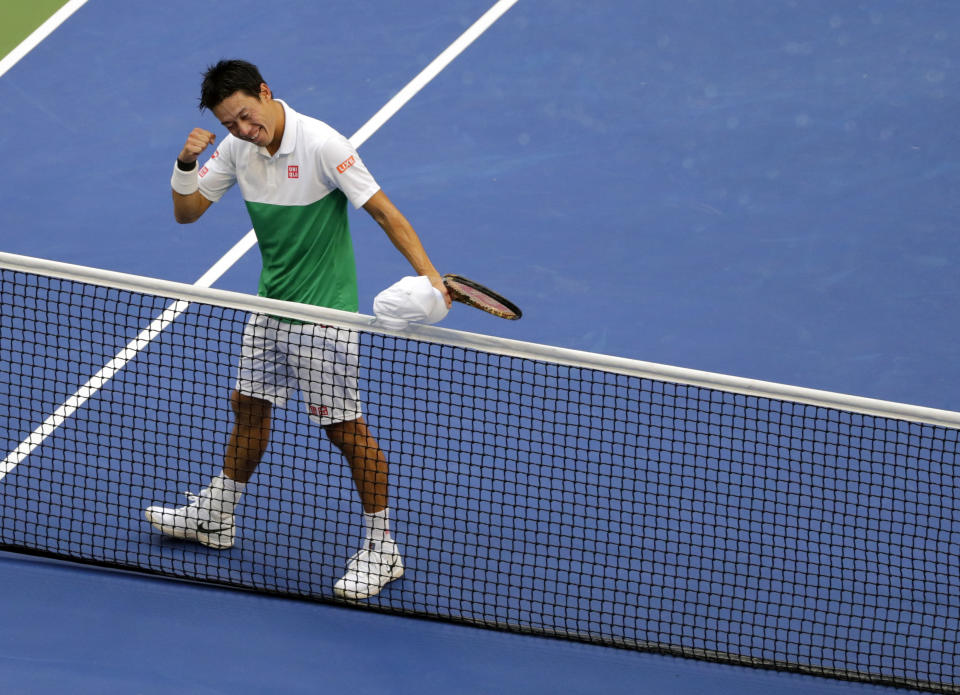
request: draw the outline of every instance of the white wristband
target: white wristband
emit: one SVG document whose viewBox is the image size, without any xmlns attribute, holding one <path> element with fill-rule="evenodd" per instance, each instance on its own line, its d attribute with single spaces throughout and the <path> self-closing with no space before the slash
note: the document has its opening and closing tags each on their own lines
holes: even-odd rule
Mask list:
<svg viewBox="0 0 960 695">
<path fill-rule="evenodd" d="M 198 171 L 199 167 L 195 161 L 193 168 L 189 171 L 182 171 L 175 162 L 173 173 L 171 180 L 171 187 L 177 193 L 183 195 L 190 195 L 198 190 L 199 186 Z"/>
</svg>

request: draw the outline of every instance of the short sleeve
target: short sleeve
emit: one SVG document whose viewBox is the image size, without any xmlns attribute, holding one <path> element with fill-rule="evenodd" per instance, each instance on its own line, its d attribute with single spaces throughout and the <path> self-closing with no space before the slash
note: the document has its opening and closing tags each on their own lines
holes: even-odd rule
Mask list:
<svg viewBox="0 0 960 695">
<path fill-rule="evenodd" d="M 365 166 L 356 150 L 345 137 L 339 134 L 329 137 L 320 148 L 320 168 L 325 178 L 334 186 L 344 192 L 354 207 L 359 208 L 381 189 Z"/>
<path fill-rule="evenodd" d="M 230 137 L 227 137 L 199 171 L 199 190 L 204 197 L 213 202 L 217 202 L 237 181 L 235 157 L 234 151 L 230 144 Z"/>
</svg>

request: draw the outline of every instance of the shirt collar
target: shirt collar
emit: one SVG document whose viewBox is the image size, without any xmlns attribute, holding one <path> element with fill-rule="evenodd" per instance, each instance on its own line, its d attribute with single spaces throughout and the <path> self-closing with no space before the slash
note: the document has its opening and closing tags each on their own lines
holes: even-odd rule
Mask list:
<svg viewBox="0 0 960 695">
<path fill-rule="evenodd" d="M 284 132 L 279 149 L 275 156 L 288 155 L 294 151 L 296 144 L 298 125 L 297 120 L 299 115 L 283 101 L 279 99 L 274 99 L 284 108 Z M 268 148 L 260 146 L 257 151 L 266 158 L 272 158 L 267 149 Z"/>
</svg>

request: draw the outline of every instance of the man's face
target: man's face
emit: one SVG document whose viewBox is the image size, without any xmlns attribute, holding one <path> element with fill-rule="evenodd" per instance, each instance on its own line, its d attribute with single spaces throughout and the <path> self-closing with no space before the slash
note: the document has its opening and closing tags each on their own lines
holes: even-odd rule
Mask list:
<svg viewBox="0 0 960 695">
<path fill-rule="evenodd" d="M 260 146 L 267 147 L 276 137 L 277 125 L 274 104 L 268 86 L 262 83 L 259 99 L 238 91 L 228 97 L 212 109 L 213 114 L 232 135 Z"/>
</svg>

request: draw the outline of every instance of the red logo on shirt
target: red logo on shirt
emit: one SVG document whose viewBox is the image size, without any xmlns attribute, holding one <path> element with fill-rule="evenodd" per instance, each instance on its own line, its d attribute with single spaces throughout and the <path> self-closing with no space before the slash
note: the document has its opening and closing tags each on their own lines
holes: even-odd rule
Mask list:
<svg viewBox="0 0 960 695">
<path fill-rule="evenodd" d="M 337 171 L 342 174 L 343 173 L 352 166 L 353 166 L 355 162 L 355 156 L 351 156 L 337 166 Z"/>
<path fill-rule="evenodd" d="M 212 155 L 211 158 L 211 160 L 219 157 L 219 150 L 215 150 Z"/>
<path fill-rule="evenodd" d="M 310 405 L 309 408 L 312 415 L 319 417 L 324 417 L 328 415 L 328 410 L 326 406 L 319 406 L 319 407 Z"/>
<path fill-rule="evenodd" d="M 207 174 L 209 170 L 208 167 L 204 166 L 199 172 L 199 177 L 203 177 Z"/>
<path fill-rule="evenodd" d="M 296 165 L 289 165 L 288 168 L 288 179 L 298 179 L 299 175 L 298 166 Z"/>
</svg>

